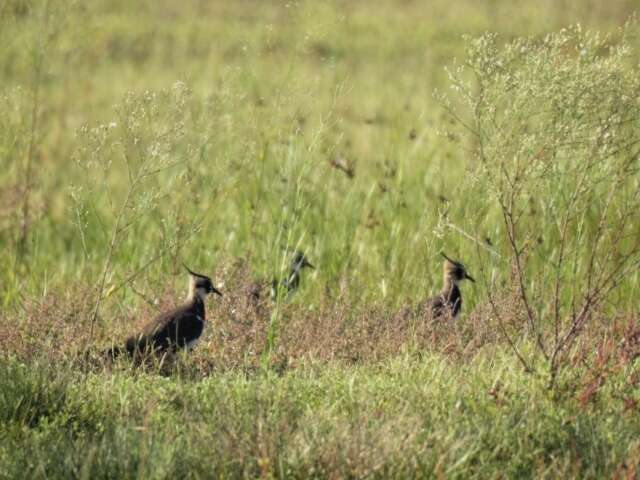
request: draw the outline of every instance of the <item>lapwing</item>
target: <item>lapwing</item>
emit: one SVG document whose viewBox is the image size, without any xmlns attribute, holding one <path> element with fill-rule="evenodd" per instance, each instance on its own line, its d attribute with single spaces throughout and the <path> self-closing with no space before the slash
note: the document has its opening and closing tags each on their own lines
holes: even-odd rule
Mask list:
<svg viewBox="0 0 640 480">
<path fill-rule="evenodd" d="M 186 302 L 173 310 L 162 313 L 146 325 L 139 334 L 129 337 L 126 341 L 124 347 L 115 347 L 107 351 L 113 358 L 123 352 L 133 356 L 139 354 L 174 352 L 184 349 L 191 350 L 198 342 L 203 332 L 205 324 L 205 301 L 208 295 L 212 293 L 222 296 L 221 292 L 214 287 L 210 277 L 194 272 L 184 265 L 189 274 L 189 289 Z"/>
<path fill-rule="evenodd" d="M 286 291 L 288 297 L 297 289 L 300 284 L 301 271 L 306 268 L 315 268 L 302 252 L 298 250 L 293 257 L 289 270 L 288 276 L 279 281 L 275 277 L 269 286 L 270 296 L 272 301 L 277 300 L 279 291 Z M 264 280 L 259 280 L 249 284 L 249 292 L 248 299 L 254 307 L 259 309 L 263 305 L 264 301 L 263 293 L 268 283 Z"/>
<path fill-rule="evenodd" d="M 306 257 L 303 252 L 299 250 L 295 252 L 289 271 L 288 276 L 279 282 L 276 278 L 272 281 L 271 290 L 271 296 L 272 300 L 276 299 L 281 288 L 286 289 L 286 294 L 288 298 L 299 286 L 301 277 L 301 273 L 304 268 L 308 268 L 315 269 L 314 265 L 311 264 Z"/>
<path fill-rule="evenodd" d="M 443 269 L 443 286 L 440 293 L 426 300 L 424 304 L 424 312 L 433 319 L 446 318 L 446 317 L 455 318 L 460 312 L 462 305 L 462 295 L 458 284 L 465 279 L 475 283 L 474 279 L 467 271 L 463 264 L 451 259 L 442 253 L 444 258 Z"/>
</svg>

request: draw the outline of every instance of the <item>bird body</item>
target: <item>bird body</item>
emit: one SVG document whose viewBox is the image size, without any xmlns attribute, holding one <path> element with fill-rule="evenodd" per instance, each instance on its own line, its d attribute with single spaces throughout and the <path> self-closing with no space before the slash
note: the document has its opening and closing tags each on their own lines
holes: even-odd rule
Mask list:
<svg viewBox="0 0 640 480">
<path fill-rule="evenodd" d="M 458 315 L 462 307 L 462 298 L 459 286 L 452 284 L 445 287 L 439 294 L 428 299 L 427 302 L 430 312 L 434 318 L 450 315 L 453 319 Z"/>
<path fill-rule="evenodd" d="M 161 314 L 143 328 L 140 334 L 128 338 L 126 342 L 126 349 L 129 354 L 133 354 L 137 350 L 145 351 L 148 347 L 161 350 L 168 349 L 175 350 L 179 348 L 188 348 L 194 346 L 204 330 L 205 322 L 205 310 L 203 301 L 196 298 L 173 310 Z"/>
<path fill-rule="evenodd" d="M 429 316 L 433 319 L 437 319 L 445 317 L 455 318 L 461 310 L 462 306 L 462 295 L 459 286 L 459 282 L 466 279 L 475 282 L 462 263 L 450 259 L 443 254 L 445 260 L 443 266 L 443 287 L 440 293 L 426 300 L 424 304 L 424 309 Z"/>
<path fill-rule="evenodd" d="M 286 289 L 287 297 L 291 295 L 299 286 L 301 277 L 301 273 L 304 268 L 316 269 L 309 261 L 302 251 L 296 251 L 289 270 L 288 276 L 280 281 L 274 279 L 271 286 L 271 297 L 274 301 L 277 298 L 280 288 Z"/>
<path fill-rule="evenodd" d="M 265 304 L 266 297 L 265 292 L 268 287 L 271 301 L 277 301 L 280 294 L 285 293 L 283 296 L 285 301 L 289 300 L 295 291 L 299 287 L 301 279 L 301 273 L 304 268 L 315 268 L 308 260 L 301 251 L 296 251 L 289 268 L 287 276 L 281 280 L 274 278 L 270 283 L 266 279 L 253 282 L 247 287 L 247 297 L 248 301 L 256 311 L 260 311 Z"/>
<path fill-rule="evenodd" d="M 124 348 L 116 347 L 108 351 L 113 357 L 125 352 L 130 355 L 153 352 L 174 352 L 181 349 L 191 350 L 197 344 L 203 332 L 206 323 L 205 300 L 210 293 L 222 294 L 214 287 L 210 278 L 187 269 L 190 275 L 189 280 L 189 292 L 186 302 L 182 305 L 170 311 L 162 313 L 142 328 L 139 334 L 129 337 L 125 343 Z"/>
</svg>

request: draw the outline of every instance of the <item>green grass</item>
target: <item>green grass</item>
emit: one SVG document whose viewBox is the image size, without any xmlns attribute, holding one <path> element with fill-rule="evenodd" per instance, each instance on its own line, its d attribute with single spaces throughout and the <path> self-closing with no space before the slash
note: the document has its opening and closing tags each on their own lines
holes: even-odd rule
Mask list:
<svg viewBox="0 0 640 480">
<path fill-rule="evenodd" d="M 478 167 L 477 142 L 462 130 L 433 91 L 453 92 L 447 68 L 467 58 L 465 36 L 499 33 L 495 58 L 509 40 L 531 36 L 536 46 L 544 35 L 578 23 L 621 42 L 620 29 L 638 5 L 631 1 L 454 2 L 354 1 L 238 2 L 160 1 L 148 2 L 7 0 L 0 5 L 0 437 L 0 478 L 139 477 L 479 477 L 605 477 L 633 472 L 640 460 L 638 412 L 638 268 L 629 273 L 593 316 L 579 340 L 562 358 L 558 382 L 548 389 L 548 364 L 536 349 L 517 299 L 508 236 L 498 205 Z M 118 342 L 184 293 L 183 261 L 196 270 L 211 273 L 226 297 L 208 304 L 211 321 L 199 348 L 170 369 L 89 366 L 77 352 Z M 556 267 L 558 230 L 550 216 L 566 204 L 553 195 L 576 184 L 576 177 L 558 161 L 557 183 L 526 186 L 521 202 L 543 211 L 527 221 L 543 246 L 529 254 L 524 288 L 531 293 L 546 336 L 552 337 L 548 288 L 558 271 L 564 283 L 562 312 L 568 316 L 582 293 L 574 275 L 586 271 L 589 243 L 570 244 L 577 263 Z M 411 313 L 417 303 L 440 288 L 441 251 L 464 261 L 479 283 L 463 285 L 464 312 L 455 324 L 425 326 Z M 318 269 L 305 276 L 293 303 L 256 312 L 246 304 L 247 289 L 254 279 L 270 279 L 284 270 L 294 248 L 302 248 Z M 501 152 L 538 151 L 525 109 L 486 138 L 493 149 L 487 172 L 502 161 Z M 544 103 L 544 86 L 556 78 L 551 60 L 546 68 L 526 70 L 537 90 L 502 96 L 502 84 L 494 83 L 499 120 L 509 120 L 510 101 Z M 506 328 L 535 373 L 525 373 L 488 302 L 489 287 L 503 296 Z M 637 74 L 637 26 L 631 26 L 626 42 L 633 54 L 618 79 Z M 576 131 L 600 116 L 568 107 L 565 121 Z M 571 228 L 592 233 L 599 208 L 585 197 L 589 208 Z M 538 133 L 543 143 L 547 132 L 561 145 L 565 139 L 546 116 Z M 590 156 L 587 148 L 565 152 L 578 165 Z M 634 170 L 620 190 L 632 195 L 639 178 Z M 608 67 L 592 62 L 589 72 L 597 80 Z M 464 102 L 452 92 L 452 108 L 464 113 Z M 530 198 L 546 188 L 549 195 L 537 203 Z M 555 54 L 570 69 L 574 56 Z M 610 243 L 601 244 L 605 266 Z M 334 165 L 354 169 L 352 178 Z M 616 86 L 625 93 L 632 81 Z"/>
<path fill-rule="evenodd" d="M 8 476 L 91 477 L 165 477 L 186 474 L 193 477 L 319 476 L 324 477 L 404 477 L 408 476 L 485 477 L 575 476 L 598 478 L 627 461 L 627 456 L 638 448 L 638 416 L 630 412 L 620 415 L 618 405 L 609 398 L 584 410 L 575 401 L 554 399 L 513 365 L 511 356 L 499 353 L 491 358 L 478 357 L 472 366 L 456 365 L 434 355 L 404 356 L 376 365 L 345 369 L 339 365 L 311 363 L 281 376 L 269 373 L 250 375 L 234 372 L 217 375 L 194 382 L 178 375 L 170 378 L 125 371 L 83 375 L 69 372 L 61 373 L 41 365 L 36 371 L 15 363 L 2 365 L 3 470 Z M 18 408 L 13 402 L 14 398 L 26 399 Z"/>
</svg>

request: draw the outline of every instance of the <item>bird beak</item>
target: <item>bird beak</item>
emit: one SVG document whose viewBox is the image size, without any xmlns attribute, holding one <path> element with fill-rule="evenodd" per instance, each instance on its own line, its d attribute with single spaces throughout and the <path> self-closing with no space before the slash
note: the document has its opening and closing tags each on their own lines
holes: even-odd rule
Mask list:
<svg viewBox="0 0 640 480">
<path fill-rule="evenodd" d="M 315 269 L 315 266 L 311 264 L 311 263 L 306 260 L 305 260 L 303 264 L 303 265 L 312 269 Z"/>
<path fill-rule="evenodd" d="M 214 293 L 220 296 L 221 298 L 223 295 L 219 290 L 214 287 L 212 287 L 212 293 Z"/>
<path fill-rule="evenodd" d="M 465 278 L 469 280 L 474 283 L 475 283 L 475 279 L 467 273 L 465 273 Z"/>
</svg>

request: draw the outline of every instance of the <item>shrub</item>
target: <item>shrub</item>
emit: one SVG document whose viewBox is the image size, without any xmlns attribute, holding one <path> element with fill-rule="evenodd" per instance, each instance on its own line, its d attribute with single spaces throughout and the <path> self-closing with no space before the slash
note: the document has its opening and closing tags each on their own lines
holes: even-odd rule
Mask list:
<svg viewBox="0 0 640 480">
<path fill-rule="evenodd" d="M 517 351 L 517 336 L 522 330 L 536 342 L 535 355 L 545 360 L 551 386 L 577 337 L 599 313 L 607 311 L 606 302 L 631 300 L 633 275 L 640 268 L 640 224 L 636 220 L 640 205 L 640 184 L 638 156 L 640 152 L 640 77 L 637 66 L 632 63 L 632 49 L 629 37 L 635 27 L 630 22 L 617 38 L 582 31 L 579 26 L 538 38 L 517 39 L 501 45 L 498 36 L 490 33 L 468 42 L 466 60 L 451 71 L 452 85 L 462 106 L 455 106 L 450 99 L 444 98 L 446 108 L 468 134 L 475 162 L 475 189 L 482 190 L 486 211 L 501 217 L 502 229 L 501 249 L 509 266 L 488 283 L 490 300 L 501 331 L 530 371 L 534 360 Z M 515 295 L 519 322 L 507 322 L 500 314 L 501 279 Z"/>
</svg>

